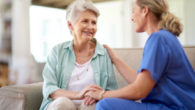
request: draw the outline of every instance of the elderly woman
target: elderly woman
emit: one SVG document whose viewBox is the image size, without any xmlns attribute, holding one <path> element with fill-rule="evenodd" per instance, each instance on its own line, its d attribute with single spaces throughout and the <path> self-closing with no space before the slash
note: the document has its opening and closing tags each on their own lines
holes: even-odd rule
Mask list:
<svg viewBox="0 0 195 110">
<path fill-rule="evenodd" d="M 44 82 L 43 87 L 43 101 L 40 110 L 78 110 L 76 109 L 83 110 L 95 110 L 95 104 L 96 100 L 89 97 L 85 97 L 83 96 L 90 86 L 90 84 L 94 84 L 98 85 L 105 90 L 117 89 L 118 87 L 115 78 L 112 64 L 108 54 L 105 48 L 101 45 L 94 39 L 97 29 L 97 18 L 99 15 L 98 9 L 93 6 L 92 2 L 87 2 L 83 0 L 76 0 L 68 7 L 67 12 L 67 17 L 66 15 L 68 26 L 73 36 L 73 40 L 66 42 L 60 44 L 54 47 L 48 57 L 43 73 Z"/>
</svg>

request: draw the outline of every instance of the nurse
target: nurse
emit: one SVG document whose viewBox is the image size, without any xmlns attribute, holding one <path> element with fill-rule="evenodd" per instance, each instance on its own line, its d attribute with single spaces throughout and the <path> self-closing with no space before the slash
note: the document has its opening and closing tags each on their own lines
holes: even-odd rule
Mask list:
<svg viewBox="0 0 195 110">
<path fill-rule="evenodd" d="M 177 37 L 181 34 L 182 30 L 182 25 L 176 16 L 169 12 L 168 4 L 166 0 L 135 0 L 133 7 L 133 13 L 132 20 L 135 24 L 135 32 L 146 32 L 149 36 L 144 48 L 143 55 L 140 67 L 138 71 L 134 71 L 123 62 L 120 58 L 116 56 L 112 49 L 107 46 L 106 47 L 113 63 L 117 69 L 127 81 L 129 85 L 123 88 L 116 90 L 109 91 L 105 91 L 98 89 L 95 91 L 91 91 L 85 94 L 99 100 L 101 99 L 103 100 L 99 101 L 96 107 L 97 110 L 195 110 L 195 73 L 184 51 L 184 50 Z M 140 100 L 141 98 L 141 103 L 135 102 L 135 100 Z"/>
</svg>

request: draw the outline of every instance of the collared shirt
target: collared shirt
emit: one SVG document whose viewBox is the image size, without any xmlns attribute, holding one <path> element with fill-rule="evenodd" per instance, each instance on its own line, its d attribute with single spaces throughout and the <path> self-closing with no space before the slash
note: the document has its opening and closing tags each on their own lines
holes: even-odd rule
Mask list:
<svg viewBox="0 0 195 110">
<path fill-rule="evenodd" d="M 44 110 L 47 106 L 52 100 L 49 96 L 51 94 L 57 90 L 62 89 L 66 90 L 68 84 L 73 70 L 76 62 L 76 59 L 74 54 L 73 45 L 73 41 L 70 41 L 59 44 L 53 48 L 48 57 L 43 72 L 43 77 L 44 81 L 43 88 L 43 101 L 40 110 Z M 95 81 L 97 85 L 101 86 L 104 90 L 108 90 L 117 89 L 118 87 L 115 77 L 112 63 L 106 50 L 103 46 L 98 43 L 96 45 L 95 52 L 91 60 L 91 64 L 94 72 Z"/>
</svg>

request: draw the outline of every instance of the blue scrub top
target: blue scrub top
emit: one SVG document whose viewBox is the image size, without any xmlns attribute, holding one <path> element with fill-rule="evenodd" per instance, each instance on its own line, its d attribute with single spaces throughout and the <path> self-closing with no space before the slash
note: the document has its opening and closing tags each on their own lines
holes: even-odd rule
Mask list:
<svg viewBox="0 0 195 110">
<path fill-rule="evenodd" d="M 162 104 L 163 104 L 173 109 L 186 110 L 195 110 L 195 73 L 185 53 L 183 48 L 175 35 L 166 30 L 159 30 L 159 31 L 152 34 L 148 39 L 145 45 L 145 46 L 142 59 L 140 68 L 139 68 L 138 72 L 139 74 L 142 70 L 146 70 L 150 71 L 150 73 L 153 79 L 156 83 L 155 87 L 152 90 L 146 98 L 142 100 L 143 103 Z"/>
</svg>

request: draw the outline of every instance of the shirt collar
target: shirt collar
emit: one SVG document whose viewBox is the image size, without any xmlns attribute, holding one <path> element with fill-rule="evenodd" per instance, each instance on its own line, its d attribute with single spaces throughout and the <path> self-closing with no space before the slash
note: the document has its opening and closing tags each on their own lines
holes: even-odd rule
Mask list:
<svg viewBox="0 0 195 110">
<path fill-rule="evenodd" d="M 71 50 L 72 52 L 73 50 L 73 41 L 74 40 L 70 41 L 69 42 L 64 44 L 64 48 L 67 49 Z"/>
</svg>

